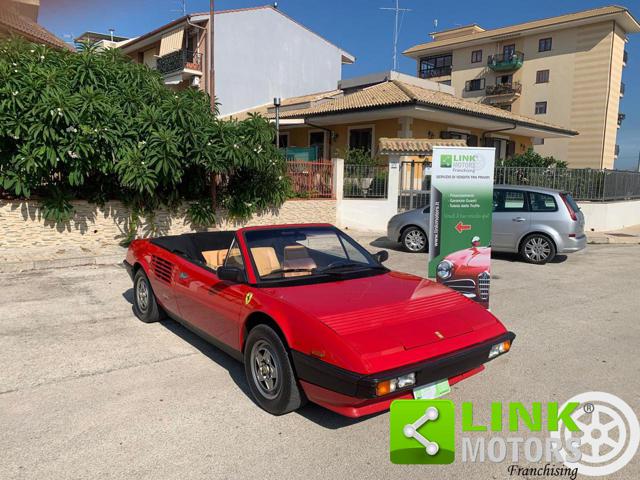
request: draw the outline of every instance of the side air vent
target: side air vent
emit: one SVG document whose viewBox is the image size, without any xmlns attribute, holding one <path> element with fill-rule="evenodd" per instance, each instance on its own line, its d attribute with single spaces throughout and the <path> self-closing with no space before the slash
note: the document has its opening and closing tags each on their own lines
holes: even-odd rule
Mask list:
<svg viewBox="0 0 640 480">
<path fill-rule="evenodd" d="M 152 259 L 151 265 L 156 276 L 159 280 L 163 281 L 168 284 L 171 284 L 171 279 L 173 264 L 170 262 L 154 255 Z"/>
</svg>

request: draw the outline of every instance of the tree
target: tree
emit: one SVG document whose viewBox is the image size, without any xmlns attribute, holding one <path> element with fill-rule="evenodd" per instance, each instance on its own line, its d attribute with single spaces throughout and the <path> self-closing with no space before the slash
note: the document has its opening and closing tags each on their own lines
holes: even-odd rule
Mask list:
<svg viewBox="0 0 640 480">
<path fill-rule="evenodd" d="M 63 221 L 73 215 L 70 199 L 81 198 L 100 204 L 110 199 L 121 199 L 140 210 L 151 211 L 163 204 L 171 206 L 185 199 L 193 204 L 189 211 L 194 223 L 211 224 L 215 210 L 210 200 L 211 179 L 214 175 L 221 180 L 218 190 L 219 201 L 232 217 L 245 218 L 261 209 L 278 206 L 286 199 L 288 190 L 284 159 L 275 144 L 275 130 L 265 118 L 253 116 L 243 121 L 221 121 L 211 114 L 207 94 L 197 90 L 172 91 L 166 88 L 159 73 L 129 59 L 117 49 L 98 51 L 90 44 L 82 44 L 78 53 L 60 51 L 14 38 L 0 41 L 0 186 L 6 193 L 22 198 L 36 196 L 43 201 L 43 213 L 48 220 Z"/>
<path fill-rule="evenodd" d="M 567 168 L 567 162 L 558 160 L 552 156 L 544 157 L 530 148 L 524 153 L 515 155 L 501 162 L 501 166 L 512 167 L 531 167 L 554 168 Z"/>
</svg>

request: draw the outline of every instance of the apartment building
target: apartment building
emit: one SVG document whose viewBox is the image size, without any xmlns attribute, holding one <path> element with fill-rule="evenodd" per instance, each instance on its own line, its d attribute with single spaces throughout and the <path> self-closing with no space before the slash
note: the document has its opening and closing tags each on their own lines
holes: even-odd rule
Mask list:
<svg viewBox="0 0 640 480">
<path fill-rule="evenodd" d="M 453 86 L 456 95 L 468 100 L 492 105 L 523 115 L 565 126 L 580 133 L 572 138 L 538 139 L 534 142 L 537 152 L 567 161 L 573 168 L 613 168 L 617 153 L 616 134 L 624 115 L 619 109 L 620 98 L 624 95 L 623 70 L 627 60 L 625 48 L 628 34 L 640 32 L 640 24 L 625 7 L 608 6 L 490 30 L 475 24 L 433 33 L 431 41 L 408 48 L 404 54 L 417 60 L 417 76 Z M 506 148 L 501 144 L 496 144 L 496 148 Z"/>
<path fill-rule="evenodd" d="M 314 91 L 334 89 L 342 74 L 342 65 L 355 62 L 353 56 L 285 14 L 272 4 L 260 7 L 215 11 L 214 33 L 215 95 L 220 104 L 220 115 L 226 115 L 270 102 L 276 97 L 291 97 Z M 209 91 L 208 65 L 209 12 L 187 15 L 124 43 L 120 48 L 133 59 L 161 71 L 166 85 L 175 88 L 194 87 Z"/>
</svg>

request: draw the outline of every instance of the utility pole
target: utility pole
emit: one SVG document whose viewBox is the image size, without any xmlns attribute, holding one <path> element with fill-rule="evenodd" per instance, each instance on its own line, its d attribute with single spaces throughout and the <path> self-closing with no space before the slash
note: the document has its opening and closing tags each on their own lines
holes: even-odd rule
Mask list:
<svg viewBox="0 0 640 480">
<path fill-rule="evenodd" d="M 401 11 L 403 13 L 412 11 L 410 10 L 412 9 L 400 8 L 399 1 L 400 0 L 396 0 L 395 3 L 396 3 L 395 8 L 387 7 L 381 7 L 380 10 L 391 10 L 395 12 L 394 36 L 393 41 L 393 70 L 397 70 L 398 66 L 397 63 L 397 48 L 399 32 L 400 28 L 399 21 L 399 15 Z"/>
<path fill-rule="evenodd" d="M 209 23 L 209 46 L 208 53 L 209 75 L 209 84 L 210 106 L 211 112 L 215 113 L 215 79 L 214 56 L 214 0 L 210 0 Z"/>
</svg>

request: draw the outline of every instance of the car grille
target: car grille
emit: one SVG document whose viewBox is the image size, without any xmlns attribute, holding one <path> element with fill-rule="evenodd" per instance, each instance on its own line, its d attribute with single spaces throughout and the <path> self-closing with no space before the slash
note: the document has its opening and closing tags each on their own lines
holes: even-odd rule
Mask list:
<svg viewBox="0 0 640 480">
<path fill-rule="evenodd" d="M 443 282 L 444 285 L 458 292 L 465 294 L 472 295 L 476 295 L 476 285 L 474 280 L 470 279 L 454 279 Z"/>
<path fill-rule="evenodd" d="M 480 299 L 483 301 L 487 301 L 489 297 L 490 281 L 490 273 L 485 271 L 481 273 L 478 277 L 478 287 Z"/>
</svg>

